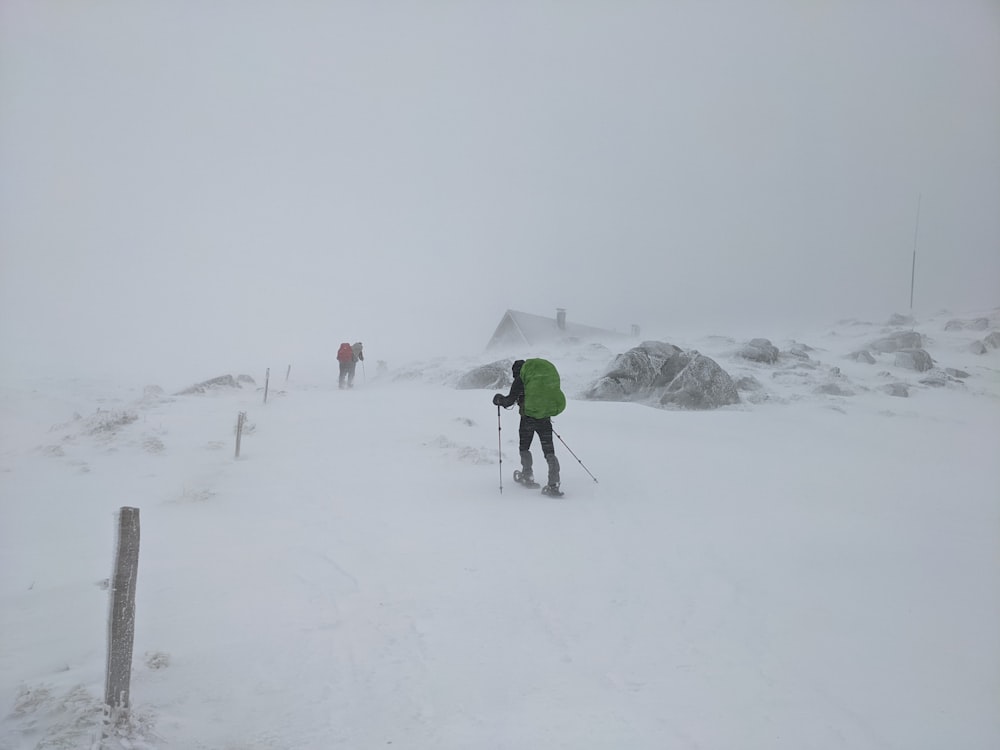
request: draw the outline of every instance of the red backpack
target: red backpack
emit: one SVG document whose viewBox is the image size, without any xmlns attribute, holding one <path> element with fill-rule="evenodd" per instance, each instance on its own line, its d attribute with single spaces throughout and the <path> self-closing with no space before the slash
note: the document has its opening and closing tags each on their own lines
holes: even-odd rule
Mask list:
<svg viewBox="0 0 1000 750">
<path fill-rule="evenodd" d="M 352 362 L 354 355 L 350 344 L 345 342 L 341 344 L 337 353 L 337 359 L 341 362 Z"/>
</svg>

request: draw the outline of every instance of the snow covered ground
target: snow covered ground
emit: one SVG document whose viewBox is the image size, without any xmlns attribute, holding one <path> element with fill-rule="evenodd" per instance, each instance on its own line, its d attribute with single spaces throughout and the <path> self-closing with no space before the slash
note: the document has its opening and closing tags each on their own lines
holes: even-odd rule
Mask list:
<svg viewBox="0 0 1000 750">
<path fill-rule="evenodd" d="M 794 339 L 811 347 L 808 361 L 789 355 L 792 340 L 771 336 L 784 355 L 775 365 L 754 364 L 735 355 L 744 339 L 711 336 L 664 339 L 712 357 L 735 378 L 751 375 L 763 386 L 740 405 L 705 413 L 574 399 L 618 352 L 600 347 L 517 353 L 548 357 L 559 367 L 570 402 L 555 428 L 598 483 L 557 440 L 566 497 L 550 499 L 510 481 L 517 464 L 516 413 L 503 412 L 500 431 L 491 391 L 450 388 L 456 376 L 497 356 L 453 357 L 377 370 L 378 341 L 365 341 L 371 354 L 354 390 L 338 391 L 333 354 L 314 365 L 264 362 L 252 385 L 175 396 L 195 382 L 224 373 L 192 370 L 186 380 L 153 384 L 84 380 L 67 371 L 36 379 L 5 373 L 0 404 L 0 748 L 427 748 L 984 749 L 1000 746 L 1000 349 L 973 355 L 968 344 L 1000 326 L 1000 310 L 917 321 L 937 366 L 967 373 L 928 386 L 886 354 L 870 365 L 844 358 L 884 333 L 885 326 L 846 322 Z M 117 508 L 140 507 L 142 525 L 130 725 L 101 740 L 108 601 Z M 234 425 L 241 410 L 249 420 L 239 460 L 234 458 Z M 988 330 L 946 327 L 948 320 L 991 316 Z M 908 384 L 909 398 L 893 397 L 881 385 Z M 276 371 L 263 404 L 263 367 Z M 852 396 L 816 392 L 833 381 Z"/>
</svg>

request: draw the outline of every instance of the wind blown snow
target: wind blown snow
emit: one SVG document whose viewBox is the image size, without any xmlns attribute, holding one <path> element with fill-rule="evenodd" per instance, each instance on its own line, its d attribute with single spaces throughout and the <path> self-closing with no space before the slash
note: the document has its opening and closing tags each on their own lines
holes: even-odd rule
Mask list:
<svg viewBox="0 0 1000 750">
<path fill-rule="evenodd" d="M 555 422 L 565 498 L 548 498 L 512 483 L 517 461 L 517 415 L 491 406 L 492 391 L 455 389 L 453 384 L 488 355 L 359 370 L 355 389 L 338 391 L 334 355 L 312 367 L 274 363 L 265 405 L 263 374 L 180 395 L 192 383 L 221 373 L 193 373 L 188 382 L 148 384 L 5 376 L 0 394 L 0 645 L 0 747 L 5 748 L 633 748 L 987 748 L 1000 746 L 1000 376 L 1000 349 L 971 347 L 987 333 L 940 316 L 915 324 L 936 367 L 930 373 L 869 345 L 897 328 L 847 322 L 793 341 L 776 339 L 778 362 L 756 362 L 739 354 L 746 342 L 716 336 L 668 342 L 713 358 L 741 384 L 741 404 L 710 411 L 686 411 L 580 398 L 620 352 L 597 347 L 518 353 L 551 359 L 561 371 L 570 405 Z M 140 508 L 142 528 L 129 722 L 115 729 L 101 721 L 115 513 L 122 505 Z M 233 455 L 238 413 L 248 414 L 239 459 Z M 379 357 L 377 341 L 366 341 L 370 364 Z M 984 313 L 996 331 L 1000 312 Z"/>
</svg>

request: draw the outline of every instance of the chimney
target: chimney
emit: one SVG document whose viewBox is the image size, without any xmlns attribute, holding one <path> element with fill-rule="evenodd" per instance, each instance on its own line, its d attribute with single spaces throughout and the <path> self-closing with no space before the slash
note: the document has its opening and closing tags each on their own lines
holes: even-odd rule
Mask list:
<svg viewBox="0 0 1000 750">
<path fill-rule="evenodd" d="M 556 315 L 556 319 L 557 327 L 561 330 L 565 330 L 566 324 L 566 310 L 563 308 L 557 308 Z"/>
</svg>

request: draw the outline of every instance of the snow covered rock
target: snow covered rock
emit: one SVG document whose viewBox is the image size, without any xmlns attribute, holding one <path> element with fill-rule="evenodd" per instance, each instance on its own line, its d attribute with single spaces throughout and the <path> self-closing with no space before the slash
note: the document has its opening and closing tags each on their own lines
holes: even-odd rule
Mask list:
<svg viewBox="0 0 1000 750">
<path fill-rule="evenodd" d="M 920 379 L 920 384 L 938 388 L 947 386 L 950 383 L 961 383 L 961 381 L 951 378 L 941 370 L 931 372 L 925 377 Z"/>
<path fill-rule="evenodd" d="M 929 353 L 924 350 L 919 348 L 902 350 L 896 353 L 895 362 L 896 366 L 921 372 L 929 371 L 933 366 L 933 361 Z"/>
<path fill-rule="evenodd" d="M 739 396 L 733 379 L 713 360 L 695 351 L 686 352 L 673 345 L 661 342 L 647 341 L 615 358 L 609 370 L 586 389 L 582 395 L 586 399 L 596 400 L 649 402 L 661 406 L 671 406 L 689 409 L 710 409 L 739 402 Z"/>
<path fill-rule="evenodd" d="M 986 346 L 990 347 L 995 349 L 1000 348 L 1000 332 L 993 331 L 984 338 L 984 342 Z"/>
<path fill-rule="evenodd" d="M 777 362 L 779 357 L 779 350 L 768 339 L 760 338 L 754 338 L 739 351 L 739 356 L 752 361 L 768 364 L 773 364 Z"/>
<path fill-rule="evenodd" d="M 914 319 L 912 316 L 904 314 L 894 313 L 887 322 L 887 325 L 892 326 L 909 326 L 914 324 Z"/>
<path fill-rule="evenodd" d="M 610 369 L 589 387 L 584 393 L 584 398 L 594 400 L 627 401 L 649 390 L 664 363 L 681 352 L 678 347 L 660 342 L 646 341 L 639 346 L 617 356 L 613 362 Z"/>
<path fill-rule="evenodd" d="M 511 368 L 514 360 L 506 359 L 478 367 L 460 376 L 455 385 L 455 389 L 506 389 L 512 384 Z"/>
<path fill-rule="evenodd" d="M 754 376 L 742 376 L 736 382 L 737 391 L 748 391 L 753 392 L 763 390 L 763 385 Z"/>
<path fill-rule="evenodd" d="M 909 396 L 909 392 L 908 387 L 903 383 L 896 382 L 882 385 L 879 389 L 891 396 L 906 398 Z"/>
<path fill-rule="evenodd" d="M 816 351 L 813 348 L 805 344 L 798 342 L 792 342 L 787 351 L 790 356 L 804 362 L 807 361 L 811 361 L 810 352 Z"/>
<path fill-rule="evenodd" d="M 886 353 L 897 352 L 903 350 L 916 349 L 920 349 L 923 344 L 922 336 L 918 332 L 912 331 L 898 331 L 870 343 L 869 347 L 877 352 Z"/>
<path fill-rule="evenodd" d="M 947 331 L 958 330 L 986 330 L 989 326 L 989 319 L 985 317 L 981 317 L 970 320 L 952 319 L 947 322 L 944 327 Z"/>
<path fill-rule="evenodd" d="M 818 394 L 841 396 L 854 396 L 854 391 L 837 382 L 828 382 L 815 387 L 814 392 Z"/>
<path fill-rule="evenodd" d="M 857 362 L 861 362 L 869 364 L 875 364 L 875 359 L 869 351 L 865 350 L 861 350 L 859 351 L 853 352 L 846 357 L 849 359 Z"/>
<path fill-rule="evenodd" d="M 982 340 L 977 340 L 969 343 L 969 350 L 974 354 L 981 355 L 986 354 L 988 350 L 985 344 Z"/>
<path fill-rule="evenodd" d="M 664 406 L 674 406 L 686 409 L 711 409 L 726 405 L 737 404 L 740 400 L 734 381 L 714 360 L 695 351 L 677 355 L 673 361 L 677 362 L 687 359 L 687 363 L 664 387 L 659 403 Z"/>
<path fill-rule="evenodd" d="M 178 392 L 176 395 L 184 395 L 201 394 L 213 390 L 221 388 L 241 388 L 240 383 L 231 375 L 223 375 L 198 383 Z"/>
</svg>

